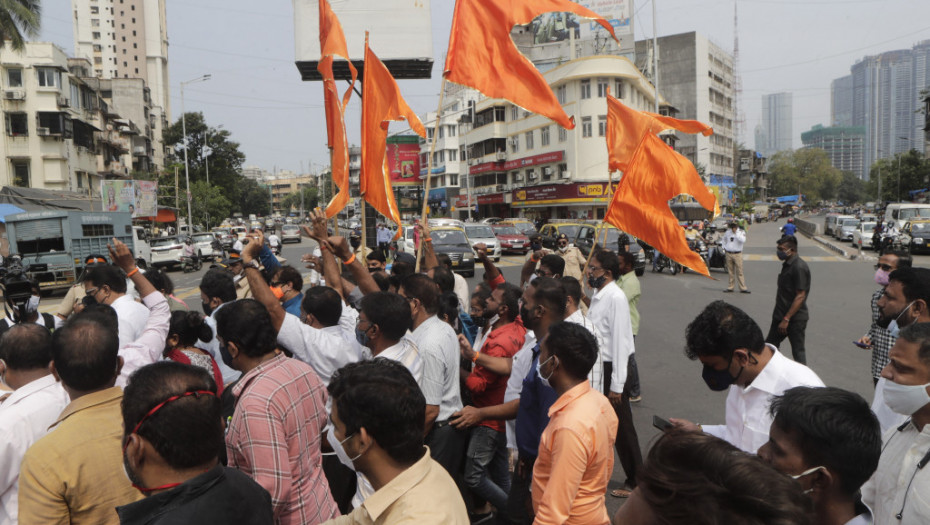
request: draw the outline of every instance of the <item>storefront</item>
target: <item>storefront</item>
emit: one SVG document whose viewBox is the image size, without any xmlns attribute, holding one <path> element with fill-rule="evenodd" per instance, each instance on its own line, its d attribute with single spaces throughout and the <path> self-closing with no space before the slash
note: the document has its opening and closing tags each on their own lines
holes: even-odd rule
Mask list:
<svg viewBox="0 0 930 525">
<path fill-rule="evenodd" d="M 544 222 L 553 219 L 569 219 L 586 220 L 603 219 L 609 202 L 607 183 L 586 183 L 554 184 L 521 188 L 512 191 L 512 207 L 515 215 L 520 215 L 532 220 L 540 219 Z"/>
</svg>

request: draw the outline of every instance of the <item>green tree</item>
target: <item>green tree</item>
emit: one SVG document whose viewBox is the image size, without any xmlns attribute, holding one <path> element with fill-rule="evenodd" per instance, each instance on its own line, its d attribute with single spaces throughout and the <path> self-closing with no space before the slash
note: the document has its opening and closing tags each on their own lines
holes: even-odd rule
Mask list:
<svg viewBox="0 0 930 525">
<path fill-rule="evenodd" d="M 20 51 L 24 49 L 26 39 L 23 37 L 36 38 L 39 34 L 41 15 L 41 5 L 40 0 L 0 0 L 0 44 L 5 44 L 8 39 L 13 50 Z"/>
<path fill-rule="evenodd" d="M 870 181 L 868 185 L 868 195 L 878 195 L 878 178 L 880 173 L 882 181 L 882 202 L 895 202 L 901 200 L 909 200 L 909 191 L 927 188 L 930 174 L 930 162 L 919 152 L 913 149 L 905 153 L 896 154 L 893 158 L 880 159 L 873 164 L 870 169 Z"/>
<path fill-rule="evenodd" d="M 806 203 L 817 202 L 836 198 L 842 175 L 840 171 L 831 165 L 828 154 L 822 149 L 811 148 L 798 150 L 777 152 L 768 160 L 768 170 L 773 196 L 790 195 L 796 195 L 799 191 L 803 194 Z"/>
<path fill-rule="evenodd" d="M 314 186 L 303 186 L 300 191 L 294 192 L 284 197 L 281 202 L 282 213 L 288 213 L 292 210 L 300 210 L 301 206 L 301 193 L 303 193 L 303 208 L 306 213 L 318 206 L 318 188 Z"/>
<path fill-rule="evenodd" d="M 242 213 L 246 216 L 250 214 L 255 214 L 259 216 L 265 216 L 270 214 L 270 198 L 268 188 L 260 185 L 254 180 L 243 177 L 240 182 L 240 190 L 238 198 L 238 211 Z"/>
<path fill-rule="evenodd" d="M 855 174 L 850 172 L 843 172 L 841 182 L 837 194 L 837 199 L 842 202 L 848 204 L 860 203 L 868 201 L 867 184 Z"/>
<path fill-rule="evenodd" d="M 218 225 L 222 220 L 231 216 L 233 209 L 233 204 L 224 194 L 222 189 L 216 186 L 207 185 L 206 181 L 197 181 L 191 183 L 193 223 L 211 227 Z M 186 214 L 186 210 L 182 210 L 182 215 Z"/>
<path fill-rule="evenodd" d="M 241 174 L 242 165 L 246 157 L 239 149 L 239 143 L 231 140 L 231 133 L 226 130 L 209 126 L 200 112 L 189 112 L 184 114 L 186 119 L 188 168 L 191 185 L 198 181 L 206 181 L 208 168 L 210 184 L 220 188 L 228 200 L 233 203 L 240 201 L 243 178 Z M 163 137 L 169 152 L 169 161 L 181 164 L 180 185 L 184 186 L 184 158 L 182 122 L 180 118 L 165 130 Z M 206 151 L 209 155 L 203 156 Z M 169 175 L 173 178 L 173 172 Z"/>
</svg>

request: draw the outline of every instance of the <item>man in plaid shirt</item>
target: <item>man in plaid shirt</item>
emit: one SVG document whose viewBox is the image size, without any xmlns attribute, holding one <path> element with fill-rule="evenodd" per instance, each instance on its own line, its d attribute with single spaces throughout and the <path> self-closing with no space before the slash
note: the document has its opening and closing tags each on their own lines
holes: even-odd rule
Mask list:
<svg viewBox="0 0 930 525">
<path fill-rule="evenodd" d="M 227 430 L 226 441 L 229 465 L 249 475 L 271 494 L 275 523 L 285 525 L 316 525 L 339 515 L 322 468 L 321 436 L 328 419 L 325 407 L 327 396 L 326 389 L 310 365 L 275 353 L 276 335 L 267 309 L 254 299 L 243 299 L 227 305 L 217 315 L 217 333 L 226 360 L 229 355 L 229 365 L 243 373 L 242 377 L 231 389 L 237 400 L 234 414 Z M 247 272 L 259 271 L 250 267 Z"/>
<path fill-rule="evenodd" d="M 880 327 L 877 323 L 880 316 L 878 301 L 882 296 L 888 283 L 889 274 L 896 269 L 912 267 L 912 260 L 910 254 L 903 252 L 890 252 L 881 256 L 875 266 L 876 272 L 873 280 L 882 287 L 873 293 L 871 300 L 871 325 L 868 333 L 857 342 L 872 350 L 871 371 L 873 379 L 873 385 L 877 383 L 882 369 L 888 364 L 890 348 L 894 345 L 896 338 L 885 328 Z"/>
</svg>

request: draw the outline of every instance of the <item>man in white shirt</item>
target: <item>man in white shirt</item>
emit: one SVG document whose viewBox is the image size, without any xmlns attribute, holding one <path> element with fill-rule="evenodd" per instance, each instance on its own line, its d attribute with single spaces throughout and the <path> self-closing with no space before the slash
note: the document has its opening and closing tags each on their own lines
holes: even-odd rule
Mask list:
<svg viewBox="0 0 930 525">
<path fill-rule="evenodd" d="M 930 460 L 930 394 L 930 323 L 917 323 L 904 328 L 889 353 L 890 361 L 880 373 L 886 380 L 884 391 L 885 402 L 895 413 L 910 416 L 904 424 L 889 429 L 884 435 L 881 455 L 876 472 L 862 487 L 862 500 L 872 510 L 875 525 L 929 523 L 930 518 L 930 469 L 924 468 Z"/>
<path fill-rule="evenodd" d="M 423 364 L 423 392 L 426 399 L 426 427 L 428 431 L 426 442 L 434 459 L 441 464 L 454 476 L 459 472 L 467 435 L 449 424 L 451 417 L 463 407 L 460 392 L 459 341 L 452 327 L 437 317 L 439 306 L 439 286 L 425 274 L 416 274 L 406 277 L 402 283 L 399 293 L 407 299 L 411 308 L 412 332 L 408 337 L 418 348 Z"/>
<path fill-rule="evenodd" d="M 605 342 L 599 331 L 595 326 L 593 322 L 584 315 L 579 306 L 583 295 L 582 287 L 578 279 L 568 276 L 557 279 L 564 289 L 567 296 L 565 321 L 574 323 L 585 327 L 595 338 L 599 349 L 604 347 Z M 589 380 L 591 387 L 603 393 L 603 360 L 600 352 L 598 352 L 595 363 L 589 375 Z"/>
<path fill-rule="evenodd" d="M 603 369 L 604 394 L 608 396 L 620 422 L 618 427 L 615 445 L 622 466 L 627 478 L 623 488 L 610 492 L 614 497 L 627 497 L 636 485 L 636 472 L 642 465 L 642 456 L 630 406 L 631 388 L 629 363 L 635 351 L 631 317 L 628 299 L 615 281 L 620 278 L 620 262 L 616 253 L 606 250 L 597 250 L 589 262 L 587 274 L 588 283 L 595 291 L 587 314 L 600 334 L 604 343 L 601 349 Z"/>
<path fill-rule="evenodd" d="M 18 504 L 18 481 L 21 462 L 26 451 L 35 441 L 44 436 L 70 401 L 68 395 L 50 371 L 49 364 L 52 358 L 51 335 L 47 328 L 34 324 L 19 324 L 10 328 L 0 343 L 0 379 L 15 391 L 0 405 L 0 486 L 0 525 L 13 525 L 17 524 Z"/>
<path fill-rule="evenodd" d="M 739 228 L 737 221 L 732 221 L 728 224 L 728 228 L 724 233 L 722 237 L 722 247 L 726 253 L 725 258 L 726 267 L 729 277 L 728 287 L 725 292 L 734 292 L 734 282 L 738 283 L 741 293 L 751 293 L 746 285 L 743 273 L 742 251 L 746 240 L 746 234 L 745 230 Z"/>
<path fill-rule="evenodd" d="M 725 440 L 744 451 L 754 453 L 768 441 L 772 418 L 769 411 L 770 399 L 795 386 L 825 386 L 819 377 L 806 366 L 789 359 L 772 346 L 765 343 L 762 332 L 757 323 L 742 310 L 723 301 L 715 301 L 708 305 L 686 328 L 686 354 L 693 360 L 700 360 L 703 365 L 703 379 L 711 390 L 718 391 L 729 389 L 726 404 L 726 425 L 698 425 L 682 419 L 670 419 L 673 424 L 694 430 L 700 430 Z"/>
<path fill-rule="evenodd" d="M 758 455 L 776 469 L 796 479 L 810 496 L 813 503 L 811 522 L 822 524 L 872 525 L 871 513 L 860 501 L 859 490 L 877 468 L 881 451 L 881 435 L 878 422 L 865 399 L 855 393 L 832 387 L 820 388 L 799 386 L 790 389 L 772 399 L 770 411 L 774 416 L 769 442 L 759 449 Z"/>
<path fill-rule="evenodd" d="M 150 312 L 146 306 L 135 301 L 127 294 L 127 285 L 125 277 L 119 268 L 113 265 L 101 265 L 90 269 L 87 273 L 83 283 L 87 297 L 91 297 L 94 301 L 111 306 L 116 311 L 118 319 L 119 344 L 120 348 L 139 338 L 145 326 Z"/>
</svg>

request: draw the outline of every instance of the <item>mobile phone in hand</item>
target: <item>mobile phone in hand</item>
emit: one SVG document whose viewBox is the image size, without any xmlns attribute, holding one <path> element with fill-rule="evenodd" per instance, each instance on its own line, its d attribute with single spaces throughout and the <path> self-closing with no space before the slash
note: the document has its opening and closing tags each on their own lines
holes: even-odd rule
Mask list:
<svg viewBox="0 0 930 525">
<path fill-rule="evenodd" d="M 872 346 L 858 341 L 853 341 L 853 344 L 861 348 L 866 349 L 870 349 L 871 347 Z"/>
<path fill-rule="evenodd" d="M 653 425 L 660 430 L 665 431 L 671 429 L 674 425 L 669 421 L 659 416 L 654 415 L 653 420 Z"/>
</svg>

